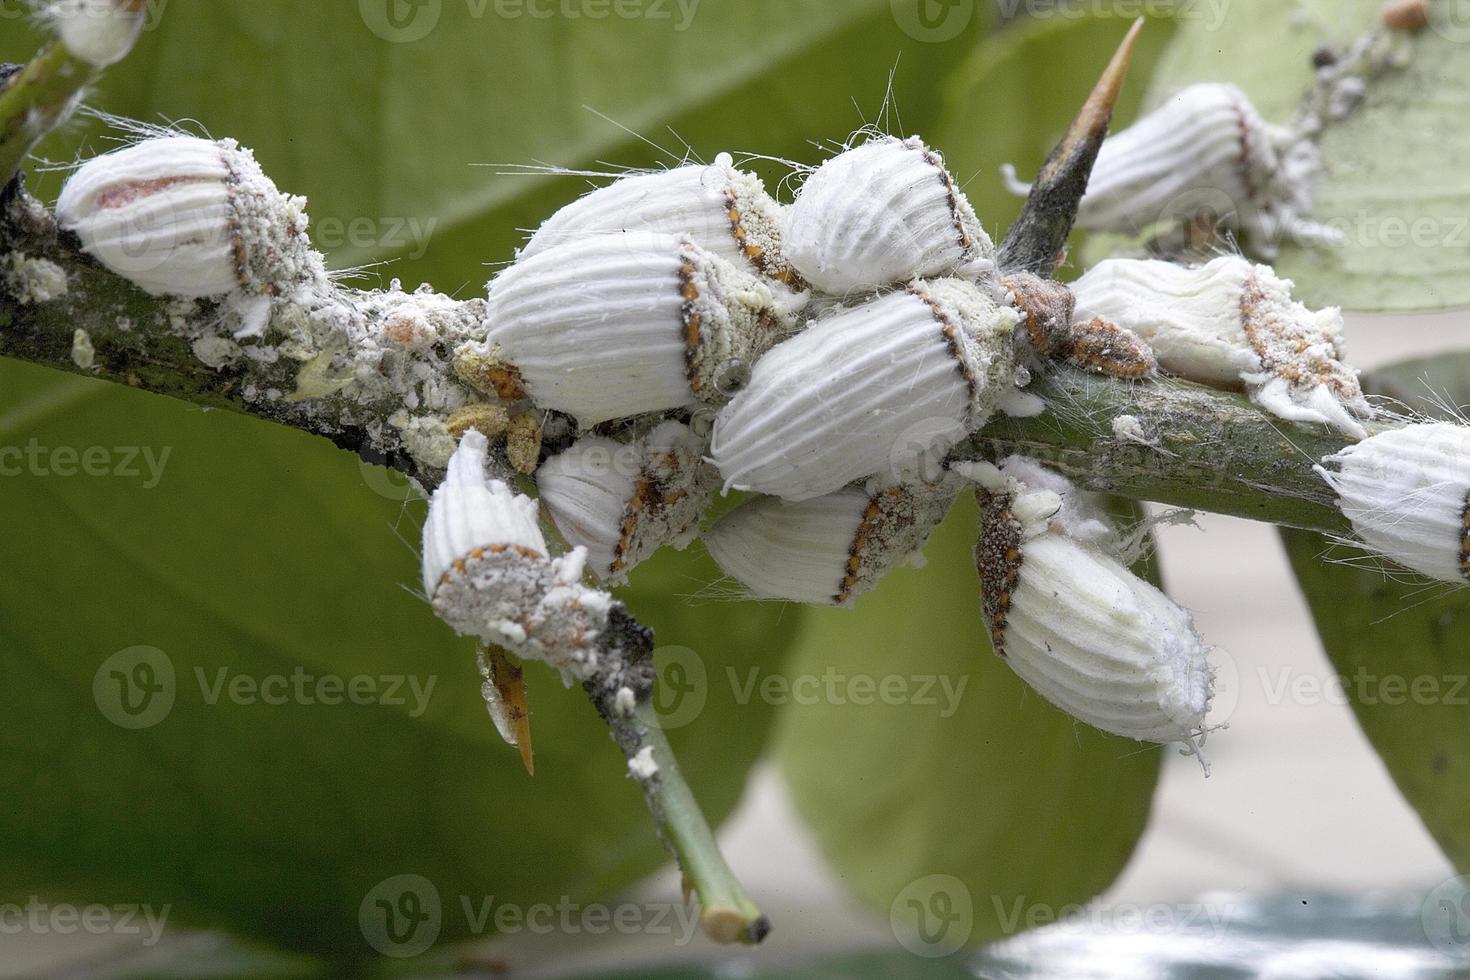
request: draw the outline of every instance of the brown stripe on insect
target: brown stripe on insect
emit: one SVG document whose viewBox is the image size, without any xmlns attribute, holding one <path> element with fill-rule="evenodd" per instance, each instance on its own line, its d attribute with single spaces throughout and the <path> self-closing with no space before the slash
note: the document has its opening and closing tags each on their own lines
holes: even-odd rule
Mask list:
<svg viewBox="0 0 1470 980">
<path fill-rule="evenodd" d="M 695 307 L 701 295 L 696 280 L 698 272 L 690 244 L 686 242 L 682 252 L 679 274 L 680 293 L 683 303 L 681 314 L 684 332 L 686 374 L 690 388 L 696 394 L 700 393 L 704 383 L 699 368 L 702 339 L 702 316 Z"/>
<path fill-rule="evenodd" d="M 1460 547 L 1460 570 L 1463 578 L 1470 579 L 1470 494 L 1467 494 L 1466 503 L 1462 513 L 1462 529 Z"/>
<path fill-rule="evenodd" d="M 462 576 L 466 574 L 469 563 L 509 553 L 535 561 L 545 561 L 547 556 L 527 546 L 497 544 L 474 549 L 464 557 L 452 563 L 450 569 L 440 580 L 441 585 L 449 581 L 452 575 L 456 573 Z"/>
<path fill-rule="evenodd" d="M 871 497 L 849 548 L 842 583 L 834 599 L 838 605 L 846 604 L 852 597 L 861 580 L 864 569 L 870 558 L 868 549 L 875 537 L 886 530 L 891 536 L 895 528 L 894 522 L 905 520 L 910 526 L 914 519 L 911 511 L 905 515 L 903 505 L 910 492 L 902 487 L 895 486 L 886 489 Z"/>
<path fill-rule="evenodd" d="M 742 252 L 760 274 L 796 289 L 804 288 L 805 284 L 799 275 L 791 268 L 773 268 L 768 254 L 765 248 L 752 241 L 745 225 L 744 217 L 740 209 L 737 194 L 733 189 L 726 189 L 725 196 L 727 217 L 734 237 Z"/>
<path fill-rule="evenodd" d="M 656 458 L 635 483 L 633 494 L 628 501 L 620 527 L 620 536 L 614 547 L 610 570 L 615 573 L 627 569 L 627 557 L 632 548 L 640 526 L 646 519 L 653 518 L 688 497 L 688 491 L 683 489 L 671 489 L 649 471 L 660 465 L 670 469 L 679 465 L 676 453 L 666 453 Z"/>
<path fill-rule="evenodd" d="M 959 244 L 967 253 L 973 248 L 974 242 L 965 227 L 962 218 L 962 206 L 959 191 L 954 182 L 952 176 L 944 165 L 941 158 L 933 150 L 925 149 L 922 154 L 925 162 L 935 168 L 946 189 L 948 197 L 948 204 L 953 226 L 957 234 Z"/>
<path fill-rule="evenodd" d="M 981 511 L 980 534 L 974 553 L 981 584 L 982 609 L 989 629 L 993 649 L 1001 658 L 1006 656 L 1004 640 L 1007 620 L 1019 579 L 1023 558 L 1021 546 L 1021 525 L 1010 510 L 1014 498 L 1012 494 L 995 493 L 976 487 L 975 494 Z"/>
<path fill-rule="evenodd" d="M 961 346 L 959 326 L 950 319 L 939 303 L 914 284 L 905 288 L 909 293 L 924 302 L 930 309 L 935 319 L 939 322 L 949 354 L 955 361 L 957 368 L 967 387 L 968 394 L 972 402 L 977 398 L 979 387 L 979 382 L 966 359 Z"/>
<path fill-rule="evenodd" d="M 1099 317 L 1092 320 L 1071 325 L 1057 345 L 1053 355 L 1079 367 L 1098 373 L 1128 379 L 1148 377 L 1156 373 L 1158 366 L 1154 352 L 1142 339 L 1132 332 Z"/>
<path fill-rule="evenodd" d="M 240 192 L 241 177 L 233 166 L 228 154 L 221 153 L 221 159 L 227 172 L 226 187 L 232 219 L 230 223 L 230 248 L 237 279 L 241 287 L 248 287 L 250 283 L 250 275 L 249 256 L 243 234 L 236 200 Z"/>
</svg>

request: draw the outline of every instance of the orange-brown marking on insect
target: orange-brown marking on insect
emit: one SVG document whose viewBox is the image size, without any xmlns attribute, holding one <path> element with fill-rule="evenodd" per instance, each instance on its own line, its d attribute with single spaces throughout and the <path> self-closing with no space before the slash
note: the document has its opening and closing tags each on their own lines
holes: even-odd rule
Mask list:
<svg viewBox="0 0 1470 980">
<path fill-rule="evenodd" d="M 975 494 L 981 512 L 979 537 L 975 549 L 975 560 L 981 583 L 981 601 L 993 648 L 997 656 L 1005 657 L 1005 632 L 1007 619 L 1018 583 L 1023 560 L 1021 544 L 1021 525 L 1011 512 L 1012 495 L 995 493 L 977 487 Z"/>
<path fill-rule="evenodd" d="M 912 513 L 905 516 L 905 505 L 911 492 L 901 487 L 896 486 L 885 489 L 870 499 L 849 548 L 844 577 L 834 600 L 840 605 L 850 601 L 860 581 L 865 566 L 870 559 L 868 548 L 885 526 L 896 521 L 913 521 Z"/>
<path fill-rule="evenodd" d="M 181 184 L 190 183 L 200 183 L 210 179 L 203 177 L 174 176 L 147 180 L 134 181 L 124 186 L 111 189 L 98 196 L 96 204 L 99 210 L 109 210 L 123 207 L 137 200 Z"/>
<path fill-rule="evenodd" d="M 1053 280 L 1047 280 L 1028 272 L 1015 272 L 1002 280 L 1002 284 L 1013 298 L 1015 308 L 1022 313 L 1024 325 L 1032 347 L 1042 356 L 1049 356 L 1071 322 L 1075 307 L 1075 296 L 1068 287 Z"/>
<path fill-rule="evenodd" d="M 1467 494 L 1466 504 L 1462 514 L 1462 533 L 1460 545 L 1460 570 L 1463 578 L 1470 579 L 1470 494 Z"/>
<path fill-rule="evenodd" d="M 1325 341 L 1326 337 L 1312 338 L 1303 334 L 1304 326 L 1282 312 L 1280 304 L 1272 302 L 1257 270 L 1252 269 L 1243 282 L 1240 304 L 1242 328 L 1253 351 L 1260 360 L 1263 370 L 1296 386 L 1308 387 L 1320 384 L 1344 400 L 1356 400 L 1362 397 L 1361 386 L 1356 376 L 1337 359 L 1337 345 L 1330 345 L 1330 353 L 1312 355 L 1313 339 Z"/>
<path fill-rule="evenodd" d="M 972 401 L 977 397 L 979 382 L 963 355 L 958 325 L 953 322 L 937 302 L 920 288 L 910 285 L 907 291 L 928 305 L 935 319 L 939 324 L 949 352 L 956 364 L 957 368 L 967 387 L 969 395 Z"/>
<path fill-rule="evenodd" d="M 1135 379 L 1149 376 L 1157 371 L 1157 361 L 1151 348 L 1135 334 L 1101 318 L 1095 318 L 1085 323 L 1074 324 L 1069 330 L 1065 339 L 1059 346 L 1058 354 L 1071 363 L 1095 372 L 1122 378 Z"/>
<path fill-rule="evenodd" d="M 509 552 L 531 560 L 544 561 L 547 556 L 529 547 L 518 545 L 495 544 L 473 549 L 463 558 L 452 563 L 451 568 L 441 579 L 441 584 L 448 582 L 452 574 L 465 575 L 469 562 L 482 560 L 490 556 L 502 555 Z"/>
<path fill-rule="evenodd" d="M 661 464 L 668 469 L 678 466 L 677 453 L 663 453 L 652 460 L 649 468 L 636 480 L 633 493 L 627 503 L 620 527 L 620 537 L 614 547 L 610 570 L 614 572 L 621 571 L 627 567 L 627 558 L 641 522 L 647 519 L 651 519 L 686 498 L 689 493 L 683 489 L 671 489 L 653 474 L 652 468 Z"/>
<path fill-rule="evenodd" d="M 242 287 L 248 286 L 250 282 L 249 256 L 238 215 L 236 200 L 240 192 L 241 178 L 231 162 L 229 155 L 221 153 L 221 159 L 228 173 L 226 186 L 229 202 L 230 224 L 230 241 L 232 258 L 235 268 L 237 280 Z"/>
<path fill-rule="evenodd" d="M 973 247 L 974 242 L 965 227 L 961 216 L 962 210 L 960 192 L 939 156 L 931 150 L 925 148 L 922 159 L 936 170 L 946 190 L 951 221 L 961 248 L 967 252 Z"/>
<path fill-rule="evenodd" d="M 686 375 L 691 390 L 698 395 L 704 383 L 699 370 L 702 341 L 701 333 L 702 319 L 695 306 L 700 297 L 699 288 L 695 281 L 697 270 L 693 256 L 689 252 L 690 247 L 686 242 L 685 253 L 682 258 L 679 275 L 680 294 L 683 301 L 682 316 L 684 332 Z"/>
<path fill-rule="evenodd" d="M 727 217 L 733 236 L 744 255 L 759 273 L 794 288 L 802 288 L 804 284 L 792 268 L 774 268 L 765 249 L 751 240 L 740 209 L 737 195 L 733 189 L 727 189 L 725 193 Z"/>
</svg>

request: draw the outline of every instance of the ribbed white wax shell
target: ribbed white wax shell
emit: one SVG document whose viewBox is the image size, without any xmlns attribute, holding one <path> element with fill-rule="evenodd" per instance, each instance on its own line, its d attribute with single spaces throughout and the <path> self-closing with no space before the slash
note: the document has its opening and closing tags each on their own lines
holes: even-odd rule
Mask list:
<svg viewBox="0 0 1470 980">
<path fill-rule="evenodd" d="M 767 194 L 758 177 L 735 169 L 729 156 L 722 153 L 712 165 L 692 164 L 658 172 L 629 175 L 589 193 L 566 206 L 542 224 L 518 254 L 523 260 L 558 245 L 592 235 L 632 231 L 647 231 L 686 236 L 695 243 L 739 267 L 751 267 L 778 276 L 784 267 L 780 252 L 784 217 L 781 206 Z M 748 247 L 758 249 L 754 256 Z"/>
<path fill-rule="evenodd" d="M 1340 508 L 1368 547 L 1413 570 L 1442 581 L 1462 583 L 1470 578 L 1470 435 L 1470 427 L 1447 423 L 1414 424 L 1379 433 L 1328 458 L 1317 469 L 1338 495 Z"/>
<path fill-rule="evenodd" d="M 141 7 L 131 10 L 125 8 L 122 0 L 51 0 L 41 8 L 55 26 L 57 33 L 70 53 L 96 67 L 107 67 L 121 60 L 129 53 L 145 25 L 147 10 Z"/>
<path fill-rule="evenodd" d="M 1242 382 L 1257 405 L 1291 421 L 1329 424 L 1358 439 L 1367 434 L 1357 419 L 1373 414 L 1358 382 L 1357 371 L 1343 361 L 1341 312 L 1334 308 L 1312 311 L 1291 297 L 1292 282 L 1279 278 L 1267 267 L 1237 256 L 1223 256 L 1193 268 L 1155 260 L 1112 259 L 1100 262 L 1073 285 L 1078 318 L 1098 317 L 1134 332 L 1151 346 L 1160 365 L 1175 374 L 1210 383 Z"/>
<path fill-rule="evenodd" d="M 642 456 L 637 447 L 608 438 L 595 436 L 581 439 L 569 449 L 549 459 L 541 466 L 536 475 L 539 495 L 557 528 L 570 545 L 586 547 L 591 572 L 600 579 L 608 578 L 623 531 L 624 519 L 636 489 L 636 482 L 642 470 Z"/>
<path fill-rule="evenodd" d="M 516 493 L 501 481 L 487 479 L 485 468 L 489 441 L 477 431 L 472 430 L 465 434 L 450 461 L 445 481 L 433 493 L 423 534 L 423 580 L 425 593 L 432 597 L 446 573 L 474 550 L 499 546 L 526 549 L 547 556 L 547 546 L 538 523 L 538 509 L 534 500 Z"/>
<path fill-rule="evenodd" d="M 835 605 L 842 588 L 848 560 L 871 497 L 860 489 L 846 489 L 839 492 L 796 503 L 763 497 L 745 502 L 717 521 L 703 536 L 709 552 L 722 569 L 758 597 L 821 605 Z"/>
<path fill-rule="evenodd" d="M 1131 126 L 1107 138 L 1102 145 L 1078 213 L 1077 227 L 1096 230 L 1139 231 L 1161 221 L 1192 217 L 1199 208 L 1210 208 L 1223 217 L 1232 210 L 1241 224 L 1254 228 L 1266 203 L 1261 198 L 1277 164 L 1268 129 L 1244 94 L 1232 84 L 1202 83 L 1184 88 Z"/>
<path fill-rule="evenodd" d="M 698 401 L 688 382 L 681 287 L 682 243 L 678 237 L 640 232 L 572 240 L 538 253 L 509 267 L 491 282 L 488 339 L 520 371 L 528 392 L 539 407 L 570 413 L 586 424 L 692 405 Z"/>
<path fill-rule="evenodd" d="M 1097 317 L 1136 333 L 1152 347 L 1161 367 L 1176 374 L 1205 382 L 1228 383 L 1239 381 L 1241 374 L 1258 370 L 1261 364 L 1246 338 L 1240 308 L 1240 297 L 1253 264 L 1243 258 L 1226 256 L 1194 268 L 1157 260 L 1108 259 L 1098 263 L 1071 285 L 1077 301 L 1075 318 L 1081 322 Z"/>
<path fill-rule="evenodd" d="M 1013 594 L 1005 629 L 1006 661 L 1028 684 L 1054 704 L 1093 727 L 1131 738 L 1153 742 L 1191 741 L 1203 727 L 1212 689 L 1207 648 L 1195 631 L 1188 612 L 1103 552 L 1053 532 L 1025 541 L 1018 584 Z"/>
<path fill-rule="evenodd" d="M 838 295 L 918 278 L 962 274 L 977 263 L 993 258 L 993 246 L 967 200 L 944 168 L 941 158 L 916 137 L 906 140 L 878 138 L 830 158 L 808 177 L 787 216 L 786 257 L 807 281 L 819 289 Z"/>
<path fill-rule="evenodd" d="M 929 461 L 945 452 L 990 413 L 984 405 L 1013 357 L 1008 336 L 1016 318 L 971 285 L 955 280 L 937 280 L 834 314 L 774 348 L 755 365 L 749 385 L 718 415 L 710 453 L 728 488 L 750 490 L 791 500 L 804 500 L 830 493 L 856 480 L 880 473 L 904 480 L 918 448 Z M 955 345 L 945 335 L 946 324 L 930 303 L 935 302 L 959 336 Z M 967 368 L 973 379 L 976 402 L 964 375 Z"/>
<path fill-rule="evenodd" d="M 230 190 L 231 173 L 219 143 L 193 137 L 173 136 L 149 139 L 88 161 L 67 179 L 56 209 L 59 224 L 80 237 L 84 249 L 102 264 L 150 294 L 201 297 L 220 295 L 241 287 L 242 272 L 234 248 L 238 228 Z"/>
</svg>

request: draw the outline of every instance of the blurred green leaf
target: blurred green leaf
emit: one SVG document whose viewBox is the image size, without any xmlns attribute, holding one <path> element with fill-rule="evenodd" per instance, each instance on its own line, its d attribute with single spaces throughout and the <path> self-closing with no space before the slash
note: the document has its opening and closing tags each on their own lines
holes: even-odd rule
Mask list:
<svg viewBox="0 0 1470 980">
<path fill-rule="evenodd" d="M 5 511 L 7 560 L 0 569 L 0 668 L 10 680 L 0 692 L 0 792 L 7 798 L 0 876 L 9 895 L 171 907 L 169 926 L 221 926 L 296 949 L 350 958 L 371 952 L 359 929 L 359 907 L 374 886 L 398 874 L 422 875 L 442 897 L 442 941 L 477 933 L 460 902 L 592 901 L 652 870 L 664 859 L 635 784 L 584 695 L 538 665 L 528 666 L 538 771 L 530 778 L 485 716 L 471 642 L 453 637 L 414 594 L 422 503 L 403 504 L 397 479 L 299 432 L 7 362 L 0 366 L 0 495 Z M 626 598 L 666 644 L 687 646 L 711 664 L 778 663 L 798 618 L 769 607 L 690 607 L 678 597 L 719 574 L 697 551 L 663 557 L 638 575 Z M 730 811 L 764 742 L 771 711 L 715 688 L 674 733 L 691 781 L 714 820 Z M 372 704 L 323 704 L 316 680 L 362 677 Z M 67 475 L 91 454 L 93 475 Z"/>
<path fill-rule="evenodd" d="M 215 0 L 207 4 L 170 3 L 132 56 L 111 71 L 92 100 L 103 109 L 139 118 L 191 120 L 252 147 L 280 187 L 310 197 L 314 239 L 338 266 L 390 260 L 382 274 L 432 282 L 446 292 L 477 292 L 496 265 L 509 261 L 525 232 L 589 186 L 586 178 L 505 176 L 505 165 L 545 163 L 584 171 L 671 165 L 690 148 L 705 160 L 724 150 L 811 161 L 827 154 L 815 142 L 841 140 L 864 123 L 923 130 L 938 114 L 937 85 L 984 33 L 988 4 L 962 5 L 946 13 L 937 35 L 912 24 L 916 0 L 744 0 L 740 3 L 656 0 L 569 6 L 610 11 L 604 18 L 531 15 L 558 6 L 514 0 L 428 0 L 399 8 L 412 13 L 401 35 L 382 16 L 391 0 L 305 4 L 282 0 Z M 0 38 L 0 58 L 25 58 L 33 38 Z M 62 160 L 73 154 L 76 137 L 50 141 L 47 151 Z M 759 166 L 774 185 L 790 168 L 769 162 Z M 892 112 L 884 113 L 892 73 Z M 93 138 L 91 152 L 108 146 Z"/>
<path fill-rule="evenodd" d="M 929 545 L 925 570 L 897 572 L 851 610 L 814 611 L 786 668 L 795 692 L 799 678 L 823 679 L 820 696 L 793 705 L 781 715 L 776 747 L 791 793 L 828 858 L 858 895 L 882 914 L 896 917 L 895 932 L 917 952 L 940 953 L 962 942 L 979 943 L 1025 929 L 1031 912 L 1083 901 L 1104 890 L 1125 864 L 1145 824 L 1160 762 L 1159 748 L 1105 735 L 1078 723 L 1033 693 L 990 650 L 980 615 L 978 582 L 972 556 L 978 513 L 967 494 Z M 888 696 L 856 696 L 874 684 Z M 915 916 L 928 936 L 913 935 Z"/>
<path fill-rule="evenodd" d="M 1403 794 L 1451 862 L 1462 872 L 1470 872 L 1470 756 L 1470 651 L 1465 639 L 1470 629 L 1470 590 L 1341 562 L 1343 549 L 1316 534 L 1283 530 L 1288 553 L 1326 649 L 1362 729 Z M 1368 390 L 1437 391 L 1452 404 L 1470 403 L 1470 354 L 1400 364 L 1364 377 Z M 1425 401 L 1417 407 L 1443 414 L 1443 407 Z"/>
<path fill-rule="evenodd" d="M 6 820 L 5 880 L 17 890 L 172 906 L 175 924 L 224 926 L 292 948 L 349 957 L 368 953 L 356 917 L 369 888 L 397 873 L 423 874 L 445 900 L 441 940 L 467 933 L 458 895 L 521 903 L 565 895 L 584 901 L 650 870 L 661 856 L 621 761 L 580 695 L 531 669 L 539 775 L 529 780 L 484 717 L 471 655 L 402 587 L 414 583 L 417 508 L 397 503 L 394 479 L 310 438 L 234 418 L 5 364 L 0 370 L 5 446 L 169 448 L 162 481 L 23 475 L 4 481 L 14 560 L 6 566 L 0 655 L 12 676 L 0 784 L 23 803 Z M 283 187 L 311 197 L 316 238 L 338 265 L 390 258 L 392 275 L 432 278 L 447 291 L 478 291 L 488 264 L 508 260 L 522 233 L 586 185 L 583 179 L 508 177 L 475 163 L 547 163 L 593 169 L 672 163 L 619 126 L 683 153 L 686 138 L 704 158 L 729 147 L 810 160 L 822 153 L 807 141 L 840 138 L 869 120 L 903 128 L 884 112 L 891 67 L 902 62 L 890 91 L 907 124 L 933 119 L 933 88 L 986 27 L 973 9 L 932 42 L 884 1 L 754 0 L 740 4 L 633 4 L 634 16 L 543 18 L 519 3 L 425 3 L 396 8 L 409 19 L 387 20 L 385 0 L 332 4 L 223 0 L 208 4 L 160 3 L 136 54 L 107 74 L 92 103 L 131 117 L 176 119 L 246 142 Z M 688 724 L 671 734 L 712 817 L 728 812 L 764 739 L 770 706 L 734 703 L 732 691 L 688 685 L 691 670 L 779 663 L 799 610 L 687 604 L 718 572 L 698 553 L 666 558 L 638 574 L 629 602 L 670 647 L 667 709 Z M 299 668 L 313 675 L 410 674 L 438 682 L 423 717 L 379 706 L 207 704 L 197 676 L 288 677 Z M 174 673 L 175 704 L 157 727 L 126 731 L 105 719 L 92 687 L 151 678 L 129 663 L 96 676 L 107 657 L 140 646 L 158 649 Z M 98 126 L 79 123 L 48 141 L 45 152 L 59 160 L 108 148 Z M 13 19 L 0 39 L 0 59 L 25 60 L 40 39 Z M 55 194 L 58 175 L 36 174 L 40 194 Z"/>
<path fill-rule="evenodd" d="M 1368 394 L 1395 400 L 1404 410 L 1445 418 L 1464 414 L 1463 409 L 1470 400 L 1470 356 L 1439 354 L 1427 357 L 1414 359 L 1375 369 L 1363 375 L 1362 382 Z"/>
<path fill-rule="evenodd" d="M 1069 126 L 1131 23 L 1123 18 L 1056 16 L 1020 22 L 978 46 L 943 87 L 944 112 L 934 132 L 934 144 L 940 147 L 988 229 L 998 240 L 1020 212 L 1024 201 L 1003 187 L 1000 166 L 1010 162 L 1024 181 L 1034 175 Z M 1141 101 L 1152 67 L 1175 30 L 1172 20 L 1151 19 L 1139 37 L 1128 82 L 1115 115 L 1121 120 L 1129 118 Z"/>
<path fill-rule="evenodd" d="M 1370 81 L 1364 105 L 1346 120 L 1329 125 L 1320 143 L 1326 170 L 1316 190 L 1313 218 L 1344 230 L 1346 242 L 1334 248 L 1286 243 L 1273 267 L 1296 282 L 1301 299 L 1312 305 L 1337 305 L 1356 310 L 1416 311 L 1456 308 L 1470 303 L 1470 132 L 1463 124 L 1470 110 L 1470 25 L 1457 22 L 1455 3 L 1435 1 L 1429 27 L 1412 37 L 1398 37 L 1408 64 Z M 1243 88 L 1270 122 L 1288 122 L 1312 80 L 1311 55 L 1321 42 L 1341 48 L 1376 21 L 1380 0 L 1313 0 L 1307 3 L 1283 3 L 1278 0 L 1231 0 L 1220 15 L 1187 18 L 1155 74 L 1150 102 L 1197 80 L 1232 81 Z"/>
</svg>

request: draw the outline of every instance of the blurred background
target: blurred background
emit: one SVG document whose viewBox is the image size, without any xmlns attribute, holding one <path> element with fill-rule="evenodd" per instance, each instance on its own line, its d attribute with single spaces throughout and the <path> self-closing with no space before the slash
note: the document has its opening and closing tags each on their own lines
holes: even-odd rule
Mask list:
<svg viewBox="0 0 1470 980">
<path fill-rule="evenodd" d="M 1353 627 L 1383 679 L 1435 678 L 1434 704 L 1375 702 L 1370 744 L 1343 691 L 1347 660 L 1328 660 L 1275 529 L 1211 515 L 1158 533 L 1164 581 L 1220 653 L 1208 779 L 1194 759 L 1087 730 L 1030 693 L 991 653 L 979 627 L 972 504 L 959 506 L 927 550 L 928 568 L 902 570 L 849 611 L 718 600 L 719 572 L 697 546 L 641 568 L 623 598 L 658 634 L 665 724 L 736 871 L 777 926 L 761 950 L 721 950 L 697 934 L 623 760 L 584 700 L 548 671 L 528 669 L 538 771 L 529 778 L 483 714 L 473 656 L 411 593 L 424 503 L 400 478 L 301 434 L 20 364 L 0 362 L 0 445 L 25 449 L 27 465 L 0 480 L 7 544 L 0 601 L 0 978 L 417 976 L 1144 977 L 1156 976 L 1419 977 L 1457 975 L 1470 914 L 1450 852 L 1463 855 L 1466 718 L 1464 597 L 1405 589 L 1402 615 Z M 789 201 L 794 167 L 819 163 L 861 126 L 923 136 L 945 157 L 997 241 L 1020 208 L 999 180 L 1002 163 L 1034 174 L 1136 15 L 1149 14 L 1115 130 L 1184 79 L 1234 78 L 1278 121 L 1295 105 L 1319 45 L 1344 43 L 1375 19 L 1377 4 L 989 0 L 218 0 L 205 4 L 149 0 L 150 29 L 89 100 L 99 110 L 241 140 L 283 189 L 309 197 L 315 243 L 359 283 L 477 294 L 534 226 L 597 179 L 525 173 L 537 166 L 604 174 L 735 153 Z M 1464 313 L 1349 315 L 1349 354 L 1364 369 L 1464 349 Z M 69 163 L 113 147 L 117 129 L 83 116 L 47 141 L 27 186 L 49 204 Z M 0 0 L 0 60 L 26 60 L 42 40 L 27 3 Z M 1383 577 L 1346 570 L 1325 591 L 1385 601 Z M 65 458 L 99 446 L 109 461 L 101 476 L 66 476 Z M 1448 286 L 1426 277 L 1402 308 L 1451 305 Z M 1409 654 L 1420 623 L 1435 624 L 1437 666 Z M 1387 752 L 1381 732 L 1417 732 L 1436 719 L 1430 739 Z M 400 910 L 408 927 L 385 941 L 374 917 Z M 1433 755 L 1446 778 L 1426 789 L 1414 768 Z M 1445 100 L 1466 94 L 1447 68 Z M 358 702 L 330 696 L 357 681 Z"/>
</svg>

